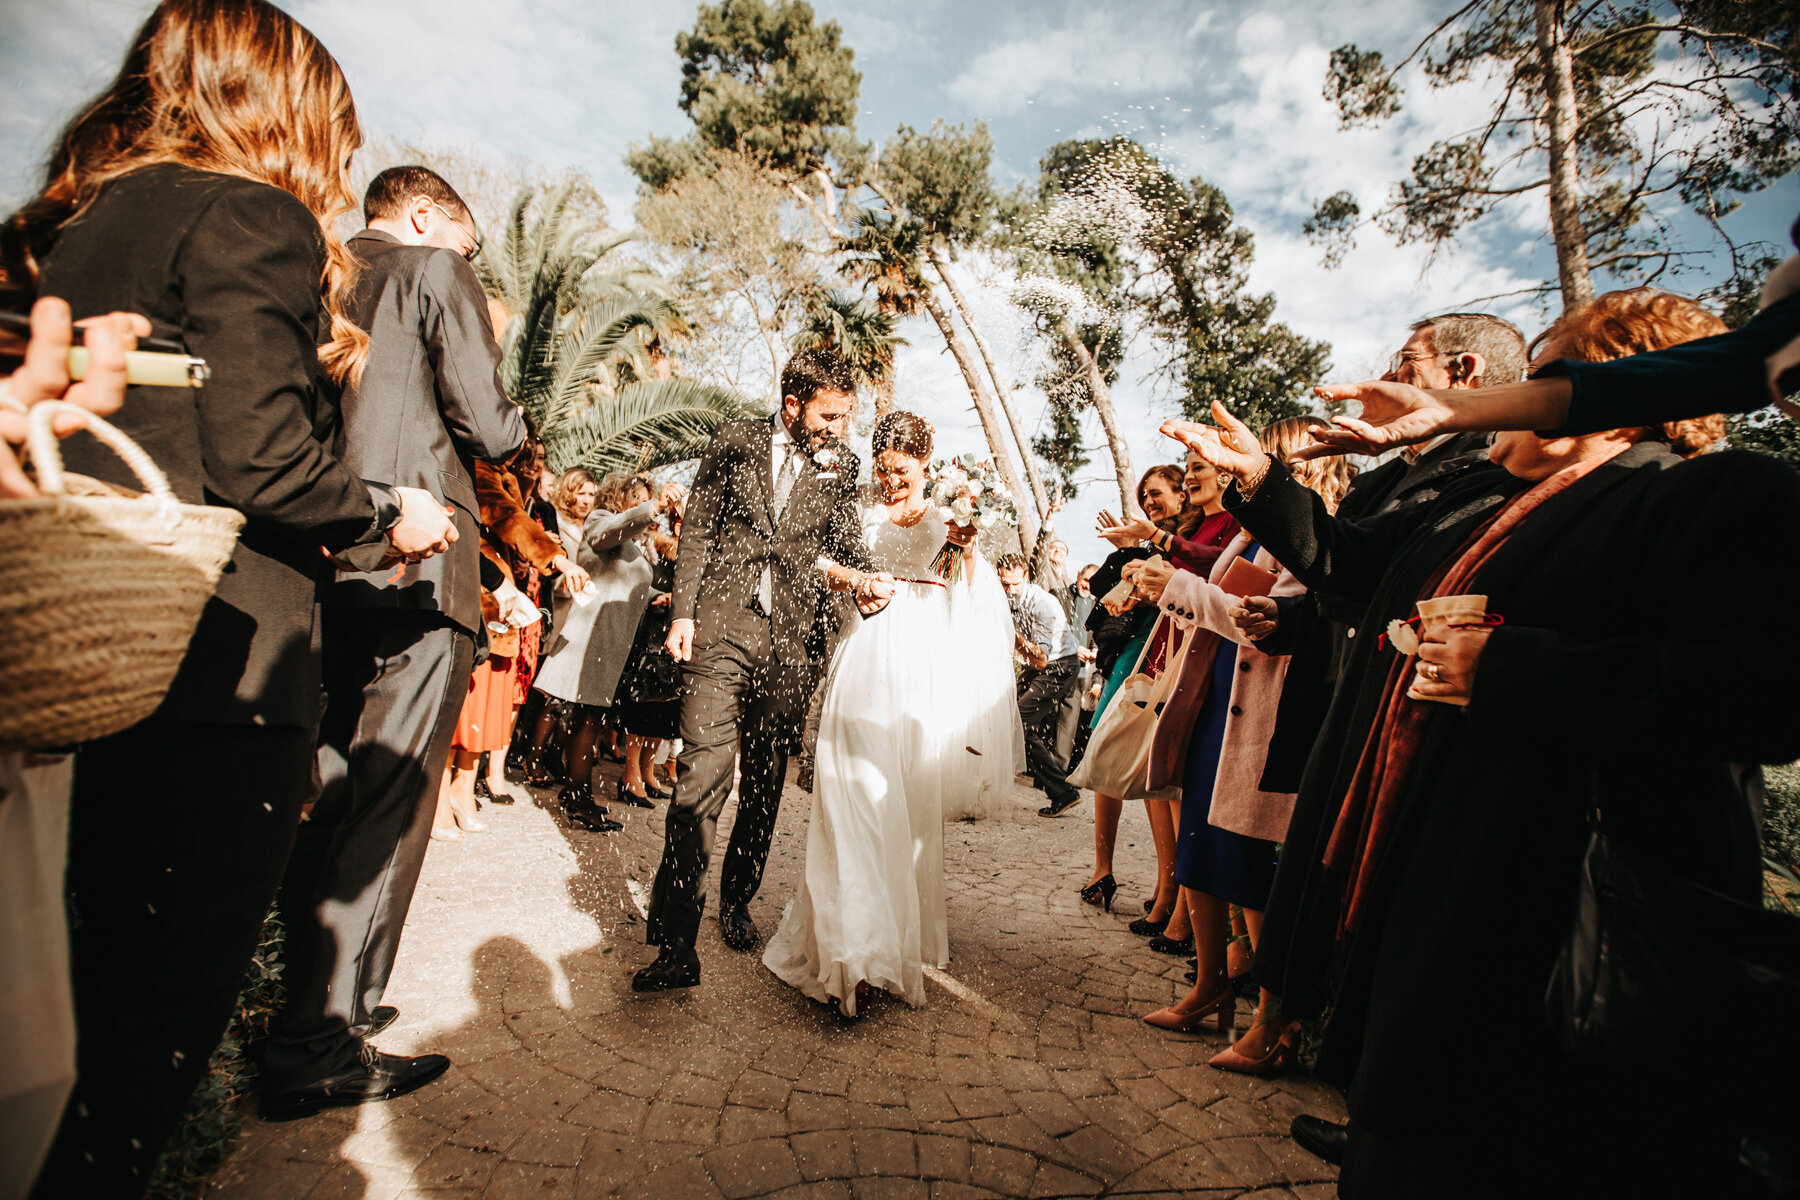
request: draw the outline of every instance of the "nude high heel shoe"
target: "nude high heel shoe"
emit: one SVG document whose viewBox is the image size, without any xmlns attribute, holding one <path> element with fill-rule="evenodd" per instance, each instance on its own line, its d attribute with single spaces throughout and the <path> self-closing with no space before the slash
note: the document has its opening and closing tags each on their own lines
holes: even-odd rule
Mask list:
<svg viewBox="0 0 1800 1200">
<path fill-rule="evenodd" d="M 1197 1009 L 1184 1011 L 1172 1006 L 1148 1014 L 1142 1019 L 1149 1025 L 1175 1032 L 1194 1032 L 1206 1023 L 1207 1018 L 1215 1016 L 1219 1032 L 1227 1036 L 1234 1030 L 1235 1020 L 1236 994 L 1228 983 L 1224 983 L 1219 993 Z"/>
<path fill-rule="evenodd" d="M 1282 1066 L 1292 1066 L 1297 1060 L 1300 1025 L 1296 1022 L 1285 1029 L 1264 1055 L 1254 1057 L 1241 1053 L 1234 1044 L 1209 1060 L 1208 1066 L 1245 1075 L 1264 1076 L 1272 1074 Z"/>
</svg>

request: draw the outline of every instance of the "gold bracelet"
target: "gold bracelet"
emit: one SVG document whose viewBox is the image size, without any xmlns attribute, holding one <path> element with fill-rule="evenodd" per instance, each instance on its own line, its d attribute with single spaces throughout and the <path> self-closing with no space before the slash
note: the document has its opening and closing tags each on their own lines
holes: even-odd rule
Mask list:
<svg viewBox="0 0 1800 1200">
<path fill-rule="evenodd" d="M 1238 481 L 1238 488 L 1241 498 L 1245 500 L 1252 499 L 1257 491 L 1268 476 L 1273 463 L 1273 457 L 1265 453 L 1261 466 L 1254 474 Z"/>
</svg>

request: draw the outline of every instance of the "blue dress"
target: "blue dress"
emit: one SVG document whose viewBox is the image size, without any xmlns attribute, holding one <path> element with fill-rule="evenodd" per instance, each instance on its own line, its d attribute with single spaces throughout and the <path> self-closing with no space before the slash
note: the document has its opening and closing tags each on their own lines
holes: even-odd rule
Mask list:
<svg viewBox="0 0 1800 1200">
<path fill-rule="evenodd" d="M 1175 871 L 1177 883 L 1259 912 L 1266 909 L 1275 873 L 1276 855 L 1274 842 L 1252 838 L 1213 826 L 1207 820 L 1223 742 L 1240 646 L 1222 639 L 1213 662 L 1210 688 L 1195 723 L 1184 768 Z M 1258 549 L 1253 545 L 1243 553 L 1251 559 Z"/>
</svg>

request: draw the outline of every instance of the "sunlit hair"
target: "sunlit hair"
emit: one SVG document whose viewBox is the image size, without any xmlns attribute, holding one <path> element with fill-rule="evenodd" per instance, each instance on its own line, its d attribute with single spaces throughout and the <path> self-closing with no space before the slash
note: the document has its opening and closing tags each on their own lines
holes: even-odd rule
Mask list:
<svg viewBox="0 0 1800 1200">
<path fill-rule="evenodd" d="M 914 413 L 903 411 L 894 411 L 881 418 L 877 423 L 871 436 L 871 452 L 874 457 L 888 450 L 895 450 L 923 462 L 929 461 L 933 446 L 933 427 L 930 422 Z"/>
<path fill-rule="evenodd" d="M 1314 444 L 1309 430 L 1328 426 L 1328 422 L 1314 416 L 1301 416 L 1274 421 L 1265 426 L 1257 435 L 1263 452 L 1287 466 L 1297 481 L 1320 496 L 1329 510 L 1334 512 L 1355 475 L 1355 469 L 1341 454 L 1298 462 L 1293 457 L 1299 450 Z"/>
<path fill-rule="evenodd" d="M 350 159 L 362 140 L 350 91 L 338 64 L 309 30 L 264 0 L 163 0 L 140 28 L 114 82 L 82 109 L 62 133 L 50 158 L 41 192 L 7 221 L 3 260 L 9 288 L 24 291 L 36 288 L 36 262 L 53 246 L 58 231 L 85 211 L 106 184 L 148 165 L 171 163 L 269 184 L 296 196 L 318 219 L 327 256 L 322 282 L 332 338 L 318 353 L 335 380 L 355 379 L 367 354 L 368 335 L 344 316 L 344 304 L 354 273 L 354 261 L 333 227 L 338 217 L 357 208 L 349 176 Z"/>
<path fill-rule="evenodd" d="M 572 502 L 577 494 L 584 486 L 596 485 L 596 481 L 588 471 L 580 467 L 574 467 L 564 472 L 558 479 L 552 495 L 552 506 L 562 513 L 569 514 Z"/>
<path fill-rule="evenodd" d="M 1139 508 L 1143 511 L 1147 486 L 1153 478 L 1163 478 L 1182 500 L 1183 508 L 1175 517 L 1154 523 L 1167 532 L 1177 531 L 1186 512 L 1185 473 L 1183 468 L 1170 464 L 1159 464 L 1148 469 L 1140 479 L 1135 494 Z"/>
<path fill-rule="evenodd" d="M 1723 321 L 1696 301 L 1652 288 L 1613 290 L 1570 307 L 1530 344 L 1534 360 L 1540 347 L 1553 342 L 1560 357 L 1588 362 L 1604 362 L 1661 349 L 1728 331 Z M 1718 414 L 1636 429 L 1638 440 L 1663 440 L 1684 458 L 1702 453 L 1726 435 L 1725 417 Z"/>
</svg>

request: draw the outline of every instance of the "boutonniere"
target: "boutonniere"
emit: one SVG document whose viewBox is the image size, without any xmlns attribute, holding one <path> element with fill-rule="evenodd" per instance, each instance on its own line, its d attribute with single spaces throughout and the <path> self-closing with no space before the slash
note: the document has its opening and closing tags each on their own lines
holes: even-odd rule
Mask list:
<svg viewBox="0 0 1800 1200">
<path fill-rule="evenodd" d="M 827 445 L 814 452 L 811 458 L 821 479 L 837 478 L 840 470 L 840 449 L 834 445 Z"/>
</svg>

